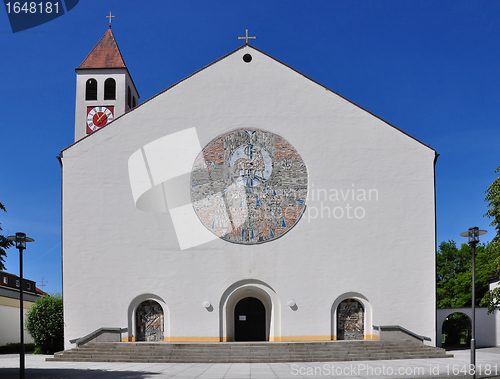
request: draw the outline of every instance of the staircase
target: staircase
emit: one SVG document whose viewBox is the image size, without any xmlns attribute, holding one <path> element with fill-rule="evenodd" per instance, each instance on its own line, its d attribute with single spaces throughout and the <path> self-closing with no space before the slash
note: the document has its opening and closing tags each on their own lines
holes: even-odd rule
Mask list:
<svg viewBox="0 0 500 379">
<path fill-rule="evenodd" d="M 90 343 L 80 347 L 56 353 L 53 358 L 47 358 L 46 361 L 101 362 L 130 362 L 163 363 L 169 362 L 184 363 L 202 363 L 281 362 L 320 362 L 409 359 L 446 358 L 454 356 L 447 354 L 444 349 L 418 344 L 410 340 L 388 341 L 364 341 L 296 342 L 253 342 L 199 343 L 152 343 L 144 342 Z"/>
</svg>

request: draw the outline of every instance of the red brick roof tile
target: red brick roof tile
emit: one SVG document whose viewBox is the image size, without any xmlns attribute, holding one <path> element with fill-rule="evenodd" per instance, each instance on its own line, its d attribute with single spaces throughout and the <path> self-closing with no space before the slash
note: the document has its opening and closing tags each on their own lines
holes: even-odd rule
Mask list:
<svg viewBox="0 0 500 379">
<path fill-rule="evenodd" d="M 108 29 L 104 35 L 78 68 L 79 69 L 104 68 L 126 68 L 126 66 L 123 59 L 111 29 Z"/>
</svg>

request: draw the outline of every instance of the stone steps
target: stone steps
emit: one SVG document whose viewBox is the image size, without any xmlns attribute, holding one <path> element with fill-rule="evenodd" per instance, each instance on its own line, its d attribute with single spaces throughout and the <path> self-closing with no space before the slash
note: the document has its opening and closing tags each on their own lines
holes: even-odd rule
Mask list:
<svg viewBox="0 0 500 379">
<path fill-rule="evenodd" d="M 261 362 L 321 362 L 344 361 L 441 358 L 453 357 L 442 349 L 415 343 L 411 341 L 330 341 L 326 342 L 273 342 L 243 343 L 239 342 L 213 343 L 150 343 L 146 342 L 106 343 L 90 343 L 81 347 L 56 353 L 53 358 L 47 358 L 48 361 L 101 362 L 137 362 L 160 363 L 170 362 L 183 363 L 216 363 Z"/>
</svg>

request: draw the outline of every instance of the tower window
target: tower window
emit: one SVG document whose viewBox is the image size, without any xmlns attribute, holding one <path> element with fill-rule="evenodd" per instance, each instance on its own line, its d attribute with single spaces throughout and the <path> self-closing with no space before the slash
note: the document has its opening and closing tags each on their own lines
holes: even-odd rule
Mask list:
<svg viewBox="0 0 500 379">
<path fill-rule="evenodd" d="M 135 106 L 137 105 L 135 96 L 133 96 L 132 103 L 133 107 L 137 107 Z"/>
<path fill-rule="evenodd" d="M 104 89 L 104 100 L 115 100 L 116 98 L 116 82 L 113 78 L 109 78 L 105 80 Z"/>
<path fill-rule="evenodd" d="M 97 100 L 97 82 L 95 79 L 91 78 L 92 79 L 88 79 L 86 83 L 86 91 L 85 100 Z"/>
<path fill-rule="evenodd" d="M 131 108 L 131 91 L 130 86 L 128 86 L 127 97 L 127 103 L 129 108 Z"/>
</svg>

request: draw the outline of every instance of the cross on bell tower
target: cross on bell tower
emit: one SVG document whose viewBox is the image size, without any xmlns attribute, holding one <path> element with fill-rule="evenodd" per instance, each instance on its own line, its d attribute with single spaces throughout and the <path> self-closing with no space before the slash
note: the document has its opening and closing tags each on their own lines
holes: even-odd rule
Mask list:
<svg viewBox="0 0 500 379">
<path fill-rule="evenodd" d="M 113 18 L 116 16 L 112 16 L 111 10 L 109 16 L 106 16 L 106 18 L 109 18 L 109 28 L 111 28 L 112 17 Z"/>
</svg>

